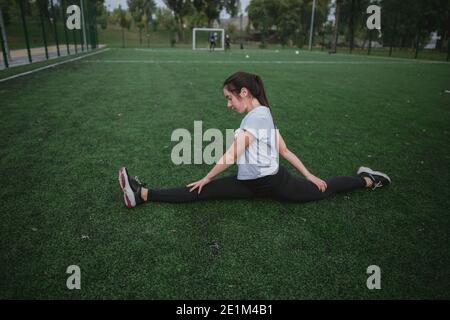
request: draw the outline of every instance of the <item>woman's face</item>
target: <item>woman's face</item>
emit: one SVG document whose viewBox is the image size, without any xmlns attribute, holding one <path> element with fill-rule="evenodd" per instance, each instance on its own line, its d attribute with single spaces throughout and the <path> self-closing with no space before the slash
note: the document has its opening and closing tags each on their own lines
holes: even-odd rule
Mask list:
<svg viewBox="0 0 450 320">
<path fill-rule="evenodd" d="M 241 113 L 245 112 L 246 106 L 245 108 L 244 98 L 241 97 L 231 92 L 224 87 L 223 92 L 224 95 L 227 100 L 227 107 L 230 108 L 239 113 Z"/>
</svg>

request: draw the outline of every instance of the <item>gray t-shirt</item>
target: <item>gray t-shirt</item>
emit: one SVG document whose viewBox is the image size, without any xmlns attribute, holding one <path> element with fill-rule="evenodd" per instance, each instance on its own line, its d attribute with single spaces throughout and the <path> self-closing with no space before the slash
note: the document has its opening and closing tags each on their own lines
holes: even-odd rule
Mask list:
<svg viewBox="0 0 450 320">
<path fill-rule="evenodd" d="M 265 106 L 259 106 L 250 111 L 243 119 L 241 123 L 240 128 L 235 131 L 235 137 L 242 129 L 250 132 L 256 139 L 246 148 L 244 153 L 237 159 L 238 171 L 237 179 L 241 180 L 246 180 L 255 179 L 269 175 L 277 174 L 279 165 L 278 153 L 276 147 L 276 130 L 269 108 Z"/>
</svg>

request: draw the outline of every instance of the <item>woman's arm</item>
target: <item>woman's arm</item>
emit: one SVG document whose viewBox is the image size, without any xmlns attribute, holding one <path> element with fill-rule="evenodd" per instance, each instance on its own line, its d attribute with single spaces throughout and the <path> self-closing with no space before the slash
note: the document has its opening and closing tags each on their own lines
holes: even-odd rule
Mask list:
<svg viewBox="0 0 450 320">
<path fill-rule="evenodd" d="M 218 175 L 229 167 L 236 162 L 236 161 L 250 144 L 254 141 L 255 137 L 247 131 L 241 130 L 231 145 L 218 161 L 216 164 L 204 178 L 198 181 L 188 184 L 187 187 L 191 187 L 190 192 L 198 188 L 198 193 L 200 193 L 203 186 L 210 182 L 214 177 Z"/>
<path fill-rule="evenodd" d="M 311 174 L 297 156 L 288 149 L 279 131 L 277 131 L 278 145 L 278 150 L 279 154 L 294 166 L 298 171 L 302 173 L 305 178 L 311 175 Z"/>
<path fill-rule="evenodd" d="M 323 192 L 327 187 L 326 183 L 312 174 L 307 169 L 297 156 L 288 149 L 281 135 L 277 129 L 278 152 L 300 172 L 301 172 L 306 179 L 312 182 Z"/>
</svg>

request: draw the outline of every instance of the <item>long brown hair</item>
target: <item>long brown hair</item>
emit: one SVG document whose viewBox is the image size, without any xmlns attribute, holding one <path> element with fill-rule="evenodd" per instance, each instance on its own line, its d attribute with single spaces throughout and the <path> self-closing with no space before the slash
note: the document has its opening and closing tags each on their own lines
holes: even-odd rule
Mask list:
<svg viewBox="0 0 450 320">
<path fill-rule="evenodd" d="M 223 86 L 229 91 L 237 95 L 240 93 L 242 88 L 244 87 L 248 89 L 252 96 L 256 98 L 264 106 L 270 108 L 269 102 L 266 95 L 264 85 L 262 79 L 258 75 L 240 71 L 233 74 L 227 78 L 224 82 Z"/>
</svg>

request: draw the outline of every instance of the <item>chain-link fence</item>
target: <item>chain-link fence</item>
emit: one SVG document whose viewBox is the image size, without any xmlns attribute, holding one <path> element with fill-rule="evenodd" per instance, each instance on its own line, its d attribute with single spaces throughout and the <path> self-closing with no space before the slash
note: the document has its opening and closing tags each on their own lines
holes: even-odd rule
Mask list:
<svg viewBox="0 0 450 320">
<path fill-rule="evenodd" d="M 2 53 L 0 63 L 0 68 L 46 60 L 56 57 L 71 55 L 90 50 L 98 47 L 98 38 L 96 24 L 96 10 L 95 1 L 89 0 L 11 0 L 0 2 L 0 29 Z M 76 4 L 80 9 L 80 29 L 69 29 L 65 24 L 73 11 L 69 10 L 69 15 L 66 8 Z"/>
</svg>

